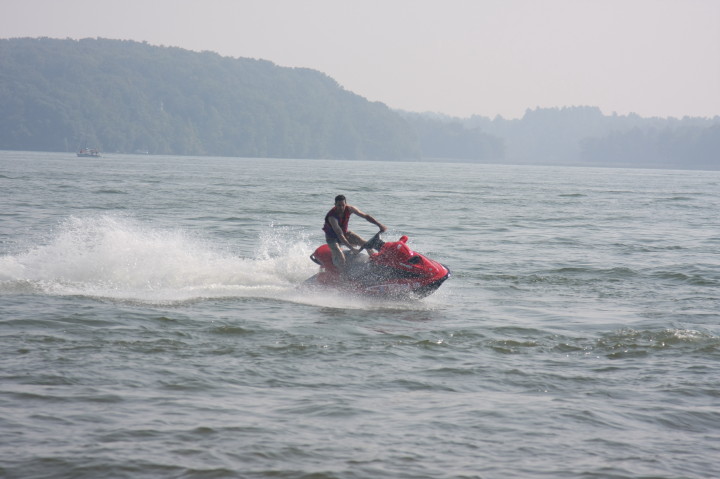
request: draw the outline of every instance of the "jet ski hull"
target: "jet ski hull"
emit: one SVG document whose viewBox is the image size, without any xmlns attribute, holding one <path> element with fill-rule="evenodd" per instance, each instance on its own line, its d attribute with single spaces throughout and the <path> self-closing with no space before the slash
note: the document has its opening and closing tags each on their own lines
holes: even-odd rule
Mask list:
<svg viewBox="0 0 720 479">
<path fill-rule="evenodd" d="M 321 271 L 306 281 L 305 285 L 331 288 L 354 294 L 381 297 L 406 298 L 423 298 L 435 292 L 451 275 L 449 268 L 410 249 L 406 243 L 408 238 L 404 236 L 397 242 L 383 242 L 375 237 L 369 244 L 375 241 L 372 247 L 378 248 L 379 252 L 368 256 L 346 254 L 347 265 L 341 273 L 332 262 L 332 255 L 328 245 L 322 245 L 311 255 L 311 259 L 321 266 Z"/>
</svg>

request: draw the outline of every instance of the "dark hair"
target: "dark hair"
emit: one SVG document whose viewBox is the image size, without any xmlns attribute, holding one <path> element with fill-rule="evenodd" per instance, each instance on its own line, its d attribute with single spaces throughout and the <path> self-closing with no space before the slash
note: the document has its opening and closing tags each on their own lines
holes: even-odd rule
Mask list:
<svg viewBox="0 0 720 479">
<path fill-rule="evenodd" d="M 340 201 L 346 201 L 346 197 L 343 195 L 338 195 L 335 197 L 335 201 L 336 203 Z"/>
</svg>

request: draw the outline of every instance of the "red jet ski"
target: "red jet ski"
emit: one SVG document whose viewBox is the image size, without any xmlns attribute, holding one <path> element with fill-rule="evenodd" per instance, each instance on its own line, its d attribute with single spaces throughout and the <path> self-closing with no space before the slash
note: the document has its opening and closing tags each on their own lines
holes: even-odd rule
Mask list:
<svg viewBox="0 0 720 479">
<path fill-rule="evenodd" d="M 375 296 L 392 297 L 425 297 L 437 290 L 450 275 L 450 271 L 445 266 L 414 251 L 406 244 L 408 237 L 403 235 L 397 242 L 383 242 L 379 232 L 359 250 L 375 250 L 379 252 L 366 255 L 346 253 L 346 270 L 341 274 L 332 261 L 332 254 L 329 246 L 325 244 L 316 249 L 310 258 L 321 267 L 320 272 L 305 281 L 305 285 L 314 286 L 330 287 L 353 293 Z"/>
</svg>

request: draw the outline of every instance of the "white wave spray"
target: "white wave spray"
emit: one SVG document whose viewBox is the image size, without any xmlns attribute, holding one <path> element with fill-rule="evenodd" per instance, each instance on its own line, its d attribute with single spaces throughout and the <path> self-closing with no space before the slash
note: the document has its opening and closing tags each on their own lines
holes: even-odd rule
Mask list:
<svg viewBox="0 0 720 479">
<path fill-rule="evenodd" d="M 111 215 L 88 217 L 69 217 L 59 224 L 42 244 L 33 244 L 22 253 L 0 256 L 0 294 L 4 291 L 37 293 L 61 296 L 81 296 L 146 304 L 170 304 L 221 298 L 264 298 L 329 307 L 371 309 L 381 308 L 426 309 L 428 305 L 401 303 L 348 296 L 337 292 L 299 290 L 298 285 L 317 272 L 317 266 L 308 259 L 314 249 L 306 233 L 297 229 L 271 226 L 261 233 L 252 258 L 239 257 L 232 247 L 180 229 L 164 229 L 145 224 L 136 219 Z"/>
<path fill-rule="evenodd" d="M 263 234 L 256 258 L 242 258 L 232 253 L 230 248 L 178 229 L 171 230 L 154 228 L 132 219 L 106 215 L 97 217 L 70 217 L 63 222 L 45 244 L 34 246 L 22 253 L 0 257 L 0 284 L 24 282 L 45 293 L 59 295 L 81 295 L 152 302 L 181 301 L 203 298 L 234 297 L 276 297 L 279 293 L 291 291 L 305 278 L 314 273 L 315 267 L 308 259 L 311 248 L 306 238 L 296 232 L 280 228 L 272 228 Z"/>
</svg>

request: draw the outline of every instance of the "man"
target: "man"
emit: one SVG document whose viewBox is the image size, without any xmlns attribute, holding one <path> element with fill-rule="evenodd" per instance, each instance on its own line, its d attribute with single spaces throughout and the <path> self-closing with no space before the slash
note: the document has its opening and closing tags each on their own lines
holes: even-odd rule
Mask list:
<svg viewBox="0 0 720 479">
<path fill-rule="evenodd" d="M 345 265 L 345 256 L 340 247 L 341 244 L 347 245 L 354 254 L 360 252 L 353 247 L 356 246 L 361 247 L 366 241 L 348 229 L 350 215 L 354 214 L 379 227 L 381 232 L 385 232 L 387 228 L 371 216 L 348 204 L 344 195 L 338 195 L 335 199 L 335 206 L 326 214 L 323 229 L 326 236 L 326 241 L 330 248 L 332 253 L 333 263 L 342 271 Z"/>
</svg>

